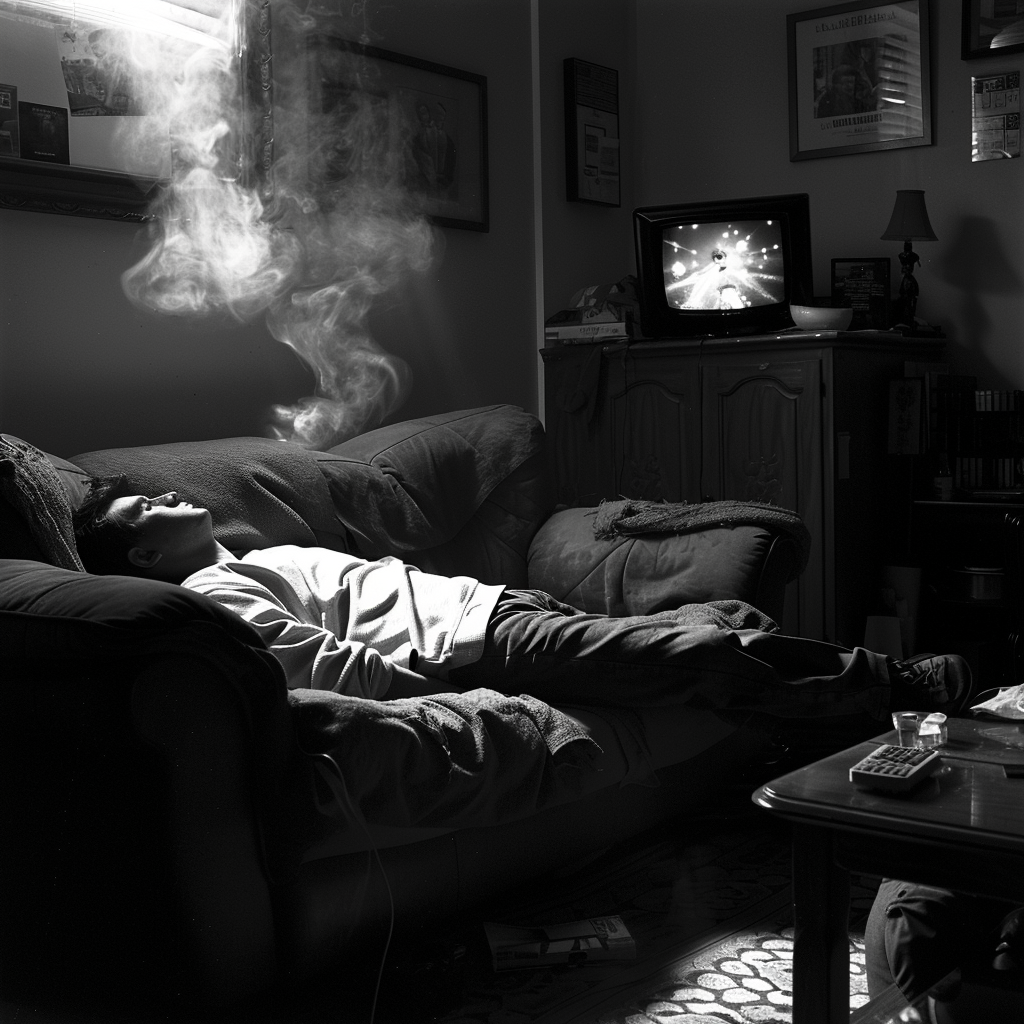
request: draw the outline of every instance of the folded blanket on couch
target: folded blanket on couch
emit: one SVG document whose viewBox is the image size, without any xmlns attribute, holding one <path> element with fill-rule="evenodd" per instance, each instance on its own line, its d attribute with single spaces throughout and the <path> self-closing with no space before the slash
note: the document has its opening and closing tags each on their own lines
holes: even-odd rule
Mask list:
<svg viewBox="0 0 1024 1024">
<path fill-rule="evenodd" d="M 644 500 L 623 499 L 614 501 L 603 501 L 595 512 L 594 534 L 597 539 L 610 539 L 620 535 L 638 535 L 648 533 L 685 533 L 721 526 L 752 525 L 787 533 L 800 544 L 802 556 L 801 573 L 806 566 L 810 551 L 811 536 L 801 517 L 795 512 L 765 503 L 730 500 L 692 504 L 685 502 L 673 503 Z"/>
</svg>

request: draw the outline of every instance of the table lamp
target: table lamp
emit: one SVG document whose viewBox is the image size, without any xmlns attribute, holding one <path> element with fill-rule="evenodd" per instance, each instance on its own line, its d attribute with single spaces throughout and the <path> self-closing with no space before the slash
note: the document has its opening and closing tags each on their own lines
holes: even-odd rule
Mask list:
<svg viewBox="0 0 1024 1024">
<path fill-rule="evenodd" d="M 904 249 L 899 255 L 902 271 L 898 305 L 898 322 L 911 327 L 915 326 L 915 317 L 919 288 L 914 272 L 914 265 L 921 260 L 912 248 L 912 241 L 919 240 L 937 241 L 936 236 L 931 226 L 925 204 L 923 190 L 898 190 L 890 221 L 881 238 L 885 240 L 904 240 Z"/>
</svg>

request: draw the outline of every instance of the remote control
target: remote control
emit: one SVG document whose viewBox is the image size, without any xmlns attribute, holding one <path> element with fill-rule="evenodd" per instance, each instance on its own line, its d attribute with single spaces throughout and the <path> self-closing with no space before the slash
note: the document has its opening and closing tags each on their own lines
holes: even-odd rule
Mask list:
<svg viewBox="0 0 1024 1024">
<path fill-rule="evenodd" d="M 883 745 L 856 764 L 849 771 L 850 782 L 859 787 L 898 793 L 906 792 L 934 773 L 943 764 L 938 751 L 892 745 Z"/>
</svg>

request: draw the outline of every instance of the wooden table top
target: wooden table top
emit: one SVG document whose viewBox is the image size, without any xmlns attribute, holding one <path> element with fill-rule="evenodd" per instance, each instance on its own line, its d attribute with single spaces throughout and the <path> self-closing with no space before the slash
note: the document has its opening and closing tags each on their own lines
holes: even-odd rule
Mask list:
<svg viewBox="0 0 1024 1024">
<path fill-rule="evenodd" d="M 990 850 L 1024 853 L 1024 778 L 1008 777 L 1004 765 L 1024 765 L 1024 723 L 976 719 L 949 719 L 949 741 L 940 751 L 945 763 L 941 769 L 907 794 L 891 794 L 859 789 L 849 781 L 849 768 L 881 744 L 897 742 L 892 731 L 767 783 L 753 794 L 755 804 L 792 820 L 843 830 L 862 831 Z"/>
</svg>

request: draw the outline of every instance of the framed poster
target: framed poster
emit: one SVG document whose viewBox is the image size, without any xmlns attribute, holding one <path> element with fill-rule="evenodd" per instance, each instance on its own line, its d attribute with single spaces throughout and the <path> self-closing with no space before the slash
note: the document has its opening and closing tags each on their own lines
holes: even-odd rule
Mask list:
<svg viewBox="0 0 1024 1024">
<path fill-rule="evenodd" d="M 831 299 L 833 307 L 850 307 L 854 310 L 849 330 L 885 330 L 889 328 L 891 293 L 891 263 L 889 258 L 833 258 L 831 262 Z"/>
<path fill-rule="evenodd" d="M 308 40 L 308 58 L 310 183 L 323 196 L 330 196 L 332 189 L 353 176 L 372 174 L 376 183 L 406 189 L 419 211 L 437 225 L 481 231 L 489 231 L 487 123 L 487 77 L 362 44 L 328 33 L 315 33 Z"/>
<path fill-rule="evenodd" d="M 926 145 L 932 143 L 928 0 L 907 0 L 895 3 L 860 1 L 788 15 L 790 159 L 797 160 Z"/>
<path fill-rule="evenodd" d="M 969 60 L 994 54 L 1004 55 L 1024 51 L 1024 6 L 1015 0 L 962 0 L 962 26 L 961 59 Z"/>
<path fill-rule="evenodd" d="M 1021 154 L 1020 123 L 1020 71 L 972 77 L 972 162 L 981 162 L 998 159 L 1019 158 Z"/>
<path fill-rule="evenodd" d="M 566 187 L 568 200 L 611 206 L 621 206 L 618 86 L 618 74 L 616 70 L 574 58 L 567 58 L 563 61 L 566 146 Z"/>
</svg>

